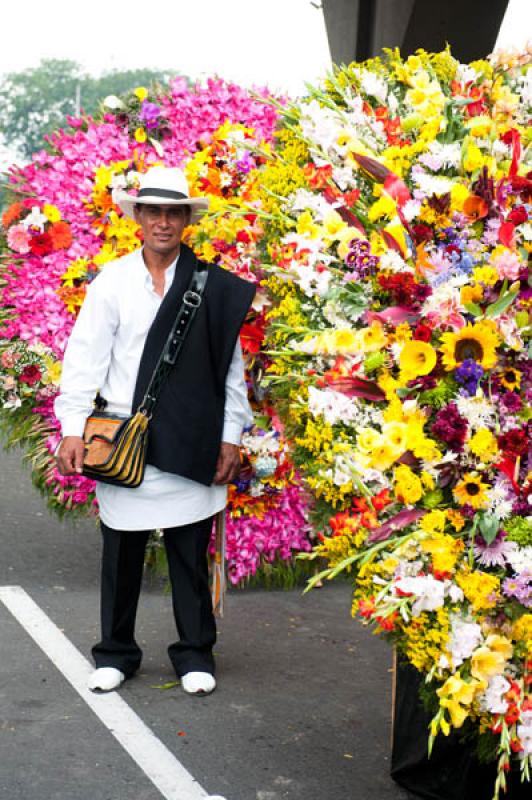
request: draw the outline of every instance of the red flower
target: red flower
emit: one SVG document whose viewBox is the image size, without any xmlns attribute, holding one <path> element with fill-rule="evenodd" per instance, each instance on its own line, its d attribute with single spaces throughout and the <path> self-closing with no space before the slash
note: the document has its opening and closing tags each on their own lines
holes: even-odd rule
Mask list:
<svg viewBox="0 0 532 800">
<path fill-rule="evenodd" d="M 411 227 L 417 242 L 431 241 L 434 237 L 434 233 L 431 227 L 427 225 L 423 224 L 417 224 Z"/>
<path fill-rule="evenodd" d="M 20 382 L 31 386 L 39 382 L 41 378 L 42 373 L 36 365 L 29 365 L 25 367 L 20 376 Z"/>
<path fill-rule="evenodd" d="M 500 449 L 506 454 L 516 458 L 522 455 L 527 451 L 528 443 L 528 438 L 524 430 L 516 429 L 512 429 L 499 437 L 498 442 Z"/>
<path fill-rule="evenodd" d="M 244 324 L 241 329 L 240 336 L 241 344 L 243 350 L 249 353 L 255 354 L 259 352 L 264 338 L 265 324 L 264 319 L 258 318 L 253 322 Z"/>
<path fill-rule="evenodd" d="M 430 342 L 432 335 L 432 328 L 428 325 L 426 323 L 420 322 L 416 327 L 413 333 L 413 339 L 425 342 Z"/>
<path fill-rule="evenodd" d="M 41 234 L 37 234 L 31 237 L 30 242 L 30 249 L 32 254 L 39 256 L 44 256 L 49 254 L 54 250 L 52 239 L 48 233 L 43 233 Z"/>
<path fill-rule="evenodd" d="M 512 210 L 508 216 L 508 220 L 516 226 L 528 220 L 528 214 L 525 207 L 522 205 L 516 207 Z"/>
</svg>

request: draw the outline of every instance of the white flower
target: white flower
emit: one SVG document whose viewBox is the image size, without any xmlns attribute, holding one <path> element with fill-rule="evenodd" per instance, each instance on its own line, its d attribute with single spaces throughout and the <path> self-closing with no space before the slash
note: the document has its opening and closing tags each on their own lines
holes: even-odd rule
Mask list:
<svg viewBox="0 0 532 800">
<path fill-rule="evenodd" d="M 423 611 L 432 611 L 442 607 L 444 604 L 444 583 L 435 579 L 430 576 L 419 576 L 408 578 L 401 578 L 395 585 L 396 589 L 407 594 L 411 594 L 417 597 L 412 606 L 412 615 L 415 617 L 419 616 Z"/>
<path fill-rule="evenodd" d="M 306 296 L 311 297 L 318 296 L 322 297 L 326 294 L 329 288 L 329 284 L 332 276 L 330 272 L 326 270 L 319 272 L 315 271 L 312 267 L 303 265 L 297 263 L 291 267 L 290 272 L 293 277 L 294 282 L 300 286 Z"/>
<path fill-rule="evenodd" d="M 404 260 L 397 252 L 390 249 L 387 249 L 380 258 L 381 262 L 381 269 L 396 273 L 408 272 L 413 273 L 414 269 L 408 264 Z"/>
<path fill-rule="evenodd" d="M 479 698 L 481 710 L 490 712 L 494 714 L 504 714 L 508 709 L 508 702 L 503 699 L 504 694 L 510 690 L 510 683 L 501 675 L 495 675 L 489 679 L 488 686 L 484 692 Z"/>
<path fill-rule="evenodd" d="M 387 93 L 387 83 L 376 75 L 375 73 L 363 70 L 360 75 L 361 85 L 362 89 L 370 96 L 375 97 L 380 103 L 385 104 Z"/>
<path fill-rule="evenodd" d="M 309 387 L 308 394 L 308 406 L 311 413 L 314 417 L 322 416 L 328 424 L 333 425 L 339 422 L 349 423 L 357 419 L 357 410 L 355 402 L 344 394 L 330 389 L 318 389 L 314 387 Z"/>
<path fill-rule="evenodd" d="M 271 305 L 271 301 L 268 298 L 266 294 L 259 289 L 256 293 L 254 299 L 252 303 L 253 310 L 259 313 Z"/>
<path fill-rule="evenodd" d="M 494 427 L 495 415 L 495 407 L 484 397 L 474 397 L 456 396 L 455 401 L 459 412 L 461 416 L 465 417 L 470 427 L 473 431 L 484 427 Z"/>
<path fill-rule="evenodd" d="M 532 545 L 520 548 L 519 548 L 508 555 L 507 559 L 515 572 L 519 574 L 527 570 L 532 570 Z"/>
<path fill-rule="evenodd" d="M 446 593 L 452 603 L 456 603 L 461 602 L 464 598 L 464 594 L 461 588 L 456 584 L 452 581 L 445 581 L 446 587 Z"/>
<path fill-rule="evenodd" d="M 356 185 L 355 178 L 352 167 L 348 166 L 335 166 L 333 169 L 332 176 L 341 191 L 346 191 L 348 188 Z"/>
<path fill-rule="evenodd" d="M 402 208 L 403 215 L 409 223 L 410 222 L 417 217 L 420 211 L 422 204 L 419 200 L 410 199 L 406 202 Z"/>
<path fill-rule="evenodd" d="M 125 108 L 124 103 L 115 95 L 109 95 L 104 99 L 103 104 L 104 106 L 113 110 L 120 110 Z"/>
<path fill-rule="evenodd" d="M 446 194 L 453 188 L 456 182 L 443 176 L 438 176 L 430 175 L 421 169 L 412 168 L 412 177 L 414 181 L 424 195 L 429 197 L 433 194 L 439 196 Z"/>
<path fill-rule="evenodd" d="M 521 720 L 517 727 L 517 735 L 524 749 L 523 756 L 532 756 L 532 710 L 528 710 L 521 713 Z"/>
<path fill-rule="evenodd" d="M 470 657 L 473 652 L 482 640 L 482 634 L 480 625 L 467 619 L 455 615 L 451 615 L 451 635 L 449 647 L 454 668 L 458 667 L 466 658 Z"/>
<path fill-rule="evenodd" d="M 520 226 L 520 230 L 522 234 L 524 239 L 527 241 L 532 241 L 532 224 L 530 223 L 525 223 Z"/>
<path fill-rule="evenodd" d="M 41 212 L 38 206 L 33 206 L 30 214 L 23 219 L 21 224 L 26 228 L 32 227 L 37 229 L 42 232 L 44 228 L 44 226 L 48 221 L 47 217 L 43 214 Z"/>
</svg>

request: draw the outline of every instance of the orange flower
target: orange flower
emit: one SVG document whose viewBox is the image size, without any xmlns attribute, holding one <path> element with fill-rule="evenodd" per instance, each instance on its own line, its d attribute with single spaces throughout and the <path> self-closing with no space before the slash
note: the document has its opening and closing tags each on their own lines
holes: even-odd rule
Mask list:
<svg viewBox="0 0 532 800">
<path fill-rule="evenodd" d="M 24 210 L 23 204 L 19 202 L 15 202 L 3 213 L 2 218 L 2 223 L 4 228 L 7 229 L 14 221 L 19 219 L 21 215 Z"/>
<path fill-rule="evenodd" d="M 487 216 L 489 209 L 487 204 L 484 199 L 476 195 L 470 195 L 465 201 L 463 207 L 464 214 L 466 214 L 470 219 L 475 220 L 481 219 Z"/>
<path fill-rule="evenodd" d="M 48 232 L 52 240 L 53 250 L 66 249 L 72 244 L 72 236 L 70 226 L 68 223 L 62 221 L 53 224 L 50 228 Z"/>
</svg>

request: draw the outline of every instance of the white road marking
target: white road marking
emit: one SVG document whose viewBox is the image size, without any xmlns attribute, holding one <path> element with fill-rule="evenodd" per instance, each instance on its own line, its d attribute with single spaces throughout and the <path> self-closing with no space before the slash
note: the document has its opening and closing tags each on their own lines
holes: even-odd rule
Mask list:
<svg viewBox="0 0 532 800">
<path fill-rule="evenodd" d="M 93 667 L 24 590 L 19 586 L 0 586 L 0 599 L 11 613 L 133 759 L 157 788 L 166 800 L 206 800 L 208 794 L 178 760 L 144 723 L 140 718 L 117 693 L 96 694 L 87 689 L 86 684 Z"/>
</svg>

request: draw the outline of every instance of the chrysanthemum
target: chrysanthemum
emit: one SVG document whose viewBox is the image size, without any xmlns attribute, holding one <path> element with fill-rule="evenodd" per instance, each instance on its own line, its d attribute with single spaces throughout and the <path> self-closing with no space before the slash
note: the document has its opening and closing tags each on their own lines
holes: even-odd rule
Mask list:
<svg viewBox="0 0 532 800">
<path fill-rule="evenodd" d="M 457 332 L 444 333 L 441 338 L 442 344 L 441 348 L 443 364 L 448 371 L 456 369 L 465 359 L 470 359 L 478 363 L 486 370 L 495 366 L 497 360 L 496 349 L 499 343 L 499 339 L 492 325 L 485 322 L 468 324 Z"/>
<path fill-rule="evenodd" d="M 475 509 L 483 508 L 487 504 L 488 500 L 486 492 L 489 488 L 489 484 L 482 482 L 481 477 L 475 473 L 471 472 L 465 474 L 462 481 L 456 485 L 453 492 L 456 499 L 462 506 L 468 504 Z"/>
</svg>

